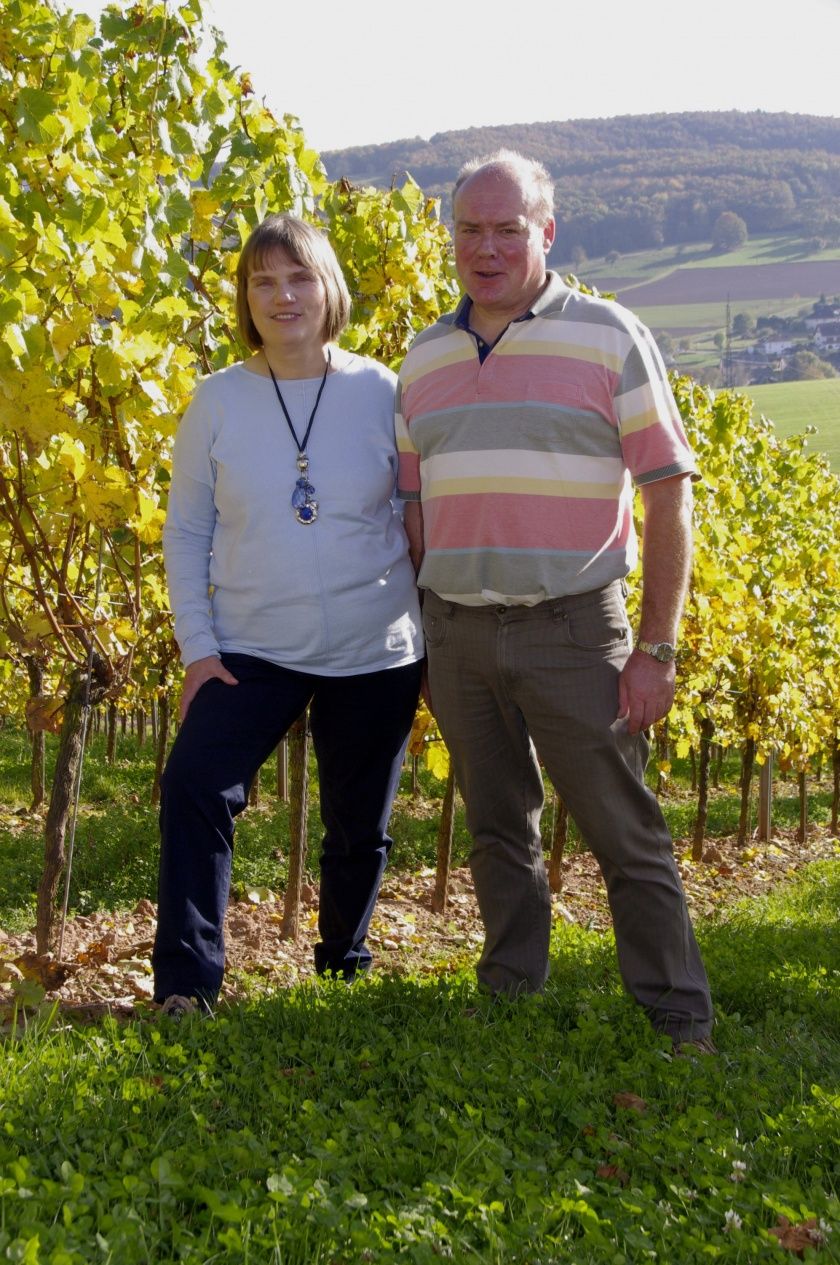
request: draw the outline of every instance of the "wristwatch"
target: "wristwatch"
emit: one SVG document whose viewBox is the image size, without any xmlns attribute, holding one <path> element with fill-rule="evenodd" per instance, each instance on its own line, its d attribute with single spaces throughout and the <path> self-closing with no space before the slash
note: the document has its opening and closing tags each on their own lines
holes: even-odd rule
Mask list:
<svg viewBox="0 0 840 1265">
<path fill-rule="evenodd" d="M 655 658 L 660 662 L 665 663 L 671 662 L 676 657 L 676 648 L 673 644 L 666 642 L 653 643 L 640 639 L 636 643 L 635 648 Z"/>
</svg>

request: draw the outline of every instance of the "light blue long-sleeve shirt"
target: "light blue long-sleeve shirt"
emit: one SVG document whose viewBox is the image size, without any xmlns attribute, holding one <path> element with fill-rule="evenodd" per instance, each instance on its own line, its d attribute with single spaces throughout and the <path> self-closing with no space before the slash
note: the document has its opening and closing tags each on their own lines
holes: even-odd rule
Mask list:
<svg viewBox="0 0 840 1265">
<path fill-rule="evenodd" d="M 340 350 L 333 350 L 333 370 L 328 375 L 307 446 L 309 475 L 319 507 L 317 522 L 304 526 L 297 521 L 290 502 L 298 474 L 297 451 L 271 381 L 237 364 L 202 380 L 179 426 L 163 546 L 176 635 L 184 664 L 225 651 L 248 654 L 300 671 L 324 675 L 350 675 L 409 664 L 424 655 L 416 588 L 404 528 L 394 502 L 397 462 L 394 434 L 395 375 L 375 362 Z M 298 437 L 303 438 L 321 378 L 279 382 Z"/>
</svg>

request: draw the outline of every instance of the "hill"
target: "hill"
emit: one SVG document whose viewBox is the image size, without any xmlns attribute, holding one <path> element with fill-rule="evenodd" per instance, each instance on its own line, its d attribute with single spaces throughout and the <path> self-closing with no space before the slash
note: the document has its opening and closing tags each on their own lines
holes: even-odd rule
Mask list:
<svg viewBox="0 0 840 1265">
<path fill-rule="evenodd" d="M 384 187 L 407 172 L 430 194 L 448 191 L 461 164 L 469 158 L 502 147 L 514 148 L 545 163 L 556 181 L 557 239 L 552 262 L 567 260 L 581 250 L 593 256 L 711 240 L 713 224 L 722 210 L 734 211 L 745 220 L 750 234 L 793 233 L 809 239 L 814 249 L 840 243 L 840 118 L 776 113 L 730 111 L 650 115 L 513 125 L 451 132 L 324 153 L 323 158 L 330 176 Z"/>
</svg>

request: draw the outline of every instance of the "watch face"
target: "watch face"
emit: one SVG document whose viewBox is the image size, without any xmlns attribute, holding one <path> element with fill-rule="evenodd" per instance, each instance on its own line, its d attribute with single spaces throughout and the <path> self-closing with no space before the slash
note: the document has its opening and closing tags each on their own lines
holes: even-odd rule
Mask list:
<svg viewBox="0 0 840 1265">
<path fill-rule="evenodd" d="M 656 643 L 650 643 L 640 639 L 637 644 L 639 649 L 655 658 L 659 661 L 665 663 L 671 662 L 676 657 L 676 648 L 671 644 L 666 642 Z"/>
</svg>

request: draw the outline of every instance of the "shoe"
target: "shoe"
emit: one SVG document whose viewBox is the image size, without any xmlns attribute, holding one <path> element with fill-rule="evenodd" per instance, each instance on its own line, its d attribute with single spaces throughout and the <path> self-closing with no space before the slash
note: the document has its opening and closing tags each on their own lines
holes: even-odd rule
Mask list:
<svg viewBox="0 0 840 1265">
<path fill-rule="evenodd" d="M 185 1017 L 200 1013 L 199 1004 L 195 998 L 174 994 L 165 999 L 160 1010 L 160 1015 L 165 1016 L 177 1023 L 181 1022 Z"/>
<path fill-rule="evenodd" d="M 673 1052 L 675 1057 L 690 1057 L 697 1054 L 713 1056 L 718 1054 L 718 1050 L 711 1037 L 707 1036 L 685 1039 L 673 1038 Z"/>
</svg>

